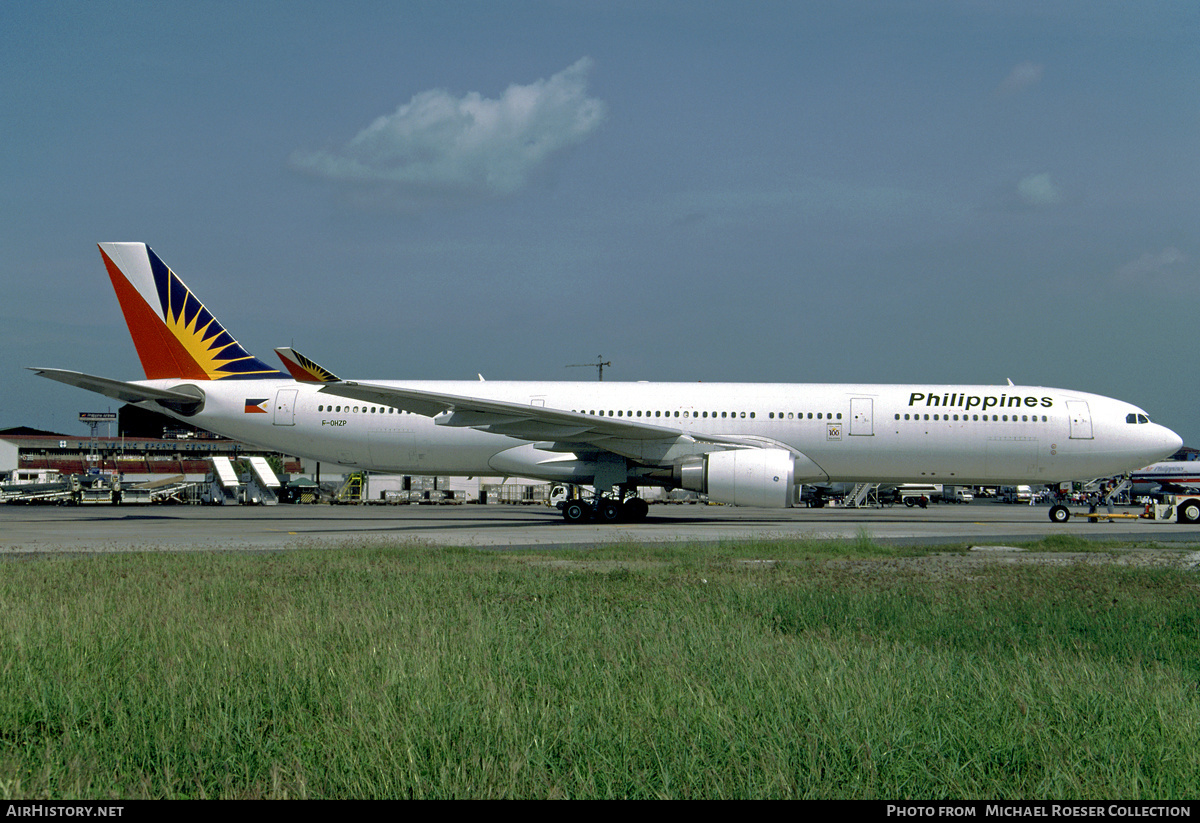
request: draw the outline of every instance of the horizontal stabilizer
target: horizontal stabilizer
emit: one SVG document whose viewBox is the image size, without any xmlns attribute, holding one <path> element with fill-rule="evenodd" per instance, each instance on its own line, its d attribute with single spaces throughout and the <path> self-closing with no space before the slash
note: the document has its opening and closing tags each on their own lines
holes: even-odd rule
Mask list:
<svg viewBox="0 0 1200 823">
<path fill-rule="evenodd" d="M 70 385 L 89 390 L 126 403 L 156 401 L 170 407 L 194 407 L 204 401 L 203 394 L 197 389 L 163 389 L 60 369 L 27 367 L 38 375 Z"/>
</svg>

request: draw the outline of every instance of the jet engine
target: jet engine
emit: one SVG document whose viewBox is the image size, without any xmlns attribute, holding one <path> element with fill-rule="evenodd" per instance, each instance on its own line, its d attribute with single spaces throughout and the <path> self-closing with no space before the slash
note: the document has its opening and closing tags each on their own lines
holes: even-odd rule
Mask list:
<svg viewBox="0 0 1200 823">
<path fill-rule="evenodd" d="M 782 508 L 792 506 L 795 495 L 795 456 L 787 450 L 774 448 L 748 448 L 713 452 L 699 457 L 689 458 L 674 468 L 674 480 L 676 485 L 682 488 L 707 494 L 711 501 L 735 505 Z"/>
</svg>

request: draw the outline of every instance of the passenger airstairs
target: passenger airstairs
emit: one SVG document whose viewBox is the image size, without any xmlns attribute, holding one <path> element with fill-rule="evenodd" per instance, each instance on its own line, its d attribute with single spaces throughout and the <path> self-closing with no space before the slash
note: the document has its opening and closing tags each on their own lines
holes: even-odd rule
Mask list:
<svg viewBox="0 0 1200 823">
<path fill-rule="evenodd" d="M 281 484 L 264 457 L 258 456 L 252 456 L 247 459 L 251 469 L 251 474 L 247 487 L 247 502 L 255 503 L 263 505 L 276 505 L 279 501 L 278 494 Z"/>
<path fill-rule="evenodd" d="M 848 508 L 856 508 L 871 505 L 876 506 L 879 504 L 877 491 L 880 484 L 876 483 L 858 483 L 853 488 L 850 493 L 846 495 L 844 506 Z"/>
<path fill-rule="evenodd" d="M 1104 501 L 1114 500 L 1122 493 L 1132 487 L 1132 481 L 1130 477 L 1126 477 L 1116 486 L 1104 497 Z"/>
<path fill-rule="evenodd" d="M 217 455 L 210 458 L 213 468 L 208 480 L 208 486 L 205 496 L 205 501 L 216 505 L 235 505 L 240 502 L 242 495 L 242 487 L 229 457 Z"/>
</svg>

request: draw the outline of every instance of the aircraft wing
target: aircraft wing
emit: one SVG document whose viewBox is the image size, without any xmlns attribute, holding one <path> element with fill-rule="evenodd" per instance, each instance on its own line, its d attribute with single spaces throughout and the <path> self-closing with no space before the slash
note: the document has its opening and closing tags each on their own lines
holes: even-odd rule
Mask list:
<svg viewBox="0 0 1200 823">
<path fill-rule="evenodd" d="M 320 392 L 391 406 L 425 416 L 436 417 L 439 425 L 479 428 L 498 434 L 508 434 L 524 439 L 562 439 L 563 435 L 571 436 L 583 434 L 634 439 L 675 439 L 683 433 L 678 429 L 651 425 L 630 420 L 595 416 L 525 404 L 418 390 L 346 381 L 324 385 Z M 518 429 L 526 434 L 513 434 Z"/>
<path fill-rule="evenodd" d="M 724 448 L 782 446 L 773 442 L 765 443 L 763 438 L 687 434 L 678 427 L 656 425 L 631 419 L 590 415 L 542 406 L 338 379 L 333 373 L 291 348 L 276 348 L 277 354 L 299 382 L 322 383 L 319 392 L 395 408 L 433 418 L 437 425 L 471 428 L 535 443 L 541 450 L 576 453 L 608 452 L 650 464 L 660 464 L 685 455 L 700 454 Z"/>
<path fill-rule="evenodd" d="M 146 401 L 156 401 L 169 405 L 193 405 L 203 400 L 203 397 L 183 391 L 154 388 L 134 383 L 125 382 L 67 370 L 57 369 L 27 367 L 35 374 L 70 385 L 86 389 L 126 403 L 134 403 Z"/>
<path fill-rule="evenodd" d="M 685 434 L 681 429 L 655 425 L 623 418 L 600 417 L 540 406 L 350 381 L 322 385 L 320 392 L 396 408 L 434 418 L 438 425 L 472 428 L 534 442 L 544 441 L 548 450 L 573 451 L 607 451 L 641 460 L 658 461 L 682 441 L 697 445 L 688 452 L 703 452 L 723 447 L 747 445 L 741 439 Z"/>
</svg>

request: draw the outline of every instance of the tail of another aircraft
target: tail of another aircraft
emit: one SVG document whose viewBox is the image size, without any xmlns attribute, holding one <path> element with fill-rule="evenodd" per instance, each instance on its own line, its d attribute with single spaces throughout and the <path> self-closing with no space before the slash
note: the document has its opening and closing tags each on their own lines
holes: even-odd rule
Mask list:
<svg viewBox="0 0 1200 823">
<path fill-rule="evenodd" d="M 275 348 L 276 353 L 283 362 L 285 367 L 295 380 L 299 382 L 316 383 L 333 383 L 340 382 L 339 378 L 331 372 L 290 347 Z"/>
<path fill-rule="evenodd" d="M 149 247 L 142 243 L 101 243 L 99 247 L 147 379 L 180 378 L 195 380 L 212 380 L 285 376 L 281 372 L 248 353 L 224 328 L 175 273 L 171 271 Z"/>
</svg>

